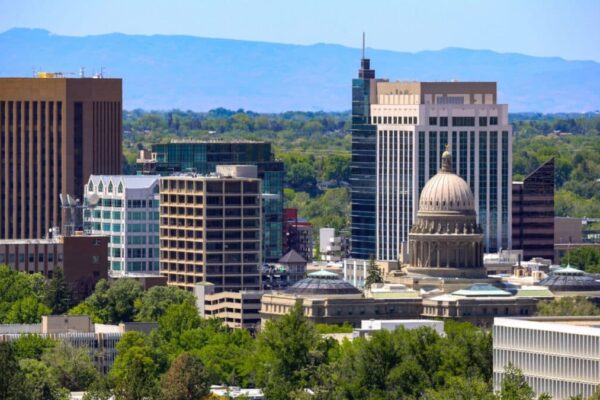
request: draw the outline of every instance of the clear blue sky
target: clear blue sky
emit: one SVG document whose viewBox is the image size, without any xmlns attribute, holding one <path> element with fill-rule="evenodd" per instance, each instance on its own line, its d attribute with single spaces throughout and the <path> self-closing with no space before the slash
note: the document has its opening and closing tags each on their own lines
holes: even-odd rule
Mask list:
<svg viewBox="0 0 600 400">
<path fill-rule="evenodd" d="M 367 31 L 367 45 L 374 48 L 414 52 L 422 50 L 434 50 L 452 46 L 536 55 L 600 61 L 600 0 L 367 0 L 360 1 L 348 0 L 145 0 L 0 0 L 0 32 L 15 27 L 43 28 L 62 35 L 86 35 L 119 32 L 131 34 L 180 34 L 218 38 L 226 38 L 298 44 L 333 43 L 359 48 L 362 30 Z"/>
</svg>

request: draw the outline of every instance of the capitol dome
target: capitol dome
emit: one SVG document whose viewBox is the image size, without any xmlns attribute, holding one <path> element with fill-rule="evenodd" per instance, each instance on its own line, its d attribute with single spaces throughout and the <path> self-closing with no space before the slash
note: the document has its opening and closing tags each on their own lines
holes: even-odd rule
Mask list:
<svg viewBox="0 0 600 400">
<path fill-rule="evenodd" d="M 442 154 L 442 168 L 436 175 L 429 180 L 422 190 L 419 203 L 419 211 L 465 211 L 474 210 L 474 200 L 472 192 L 466 181 L 452 172 L 451 153 L 447 150 Z"/>
<path fill-rule="evenodd" d="M 447 277 L 483 278 L 487 276 L 483 267 L 483 232 L 477 221 L 474 198 L 471 190 L 466 181 L 454 173 L 452 166 L 452 157 L 447 148 L 442 157 L 442 169 L 427 182 L 421 193 L 417 218 L 410 231 L 409 237 L 410 255 L 410 265 L 406 270 L 432 276 Z"/>
</svg>

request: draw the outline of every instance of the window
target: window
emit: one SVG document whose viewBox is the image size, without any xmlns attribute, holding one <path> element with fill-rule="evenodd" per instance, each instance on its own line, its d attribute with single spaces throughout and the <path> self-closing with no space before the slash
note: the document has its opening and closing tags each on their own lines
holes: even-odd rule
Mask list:
<svg viewBox="0 0 600 400">
<path fill-rule="evenodd" d="M 479 126 L 487 126 L 487 117 L 479 117 Z"/>
<path fill-rule="evenodd" d="M 475 118 L 473 117 L 452 117 L 452 125 L 460 127 L 461 126 L 474 126 L 475 124 Z"/>
<path fill-rule="evenodd" d="M 119 193 L 123 193 L 123 185 L 121 181 L 118 186 L 117 192 Z"/>
<path fill-rule="evenodd" d="M 102 181 L 101 180 L 98 186 L 98 191 L 101 192 L 105 189 L 104 188 Z"/>
<path fill-rule="evenodd" d="M 110 182 L 109 183 L 108 188 L 108 192 L 111 193 L 113 193 L 113 187 L 114 189 L 112 181 Z"/>
<path fill-rule="evenodd" d="M 94 190 L 94 186 L 92 181 L 90 181 L 88 185 L 88 191 L 91 192 Z"/>
<path fill-rule="evenodd" d="M 429 125 L 437 125 L 437 117 L 429 117 Z"/>
<path fill-rule="evenodd" d="M 440 126 L 448 126 L 448 117 L 441 117 L 439 118 L 440 122 Z"/>
<path fill-rule="evenodd" d="M 498 125 L 498 117 L 490 117 L 490 125 Z"/>
</svg>

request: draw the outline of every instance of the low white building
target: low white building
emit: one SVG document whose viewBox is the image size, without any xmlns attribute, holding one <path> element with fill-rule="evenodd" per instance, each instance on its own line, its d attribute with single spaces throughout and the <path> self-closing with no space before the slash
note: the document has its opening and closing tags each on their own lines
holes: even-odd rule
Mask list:
<svg viewBox="0 0 600 400">
<path fill-rule="evenodd" d="M 393 331 L 400 327 L 409 330 L 416 329 L 424 327 L 428 327 L 436 331 L 440 335 L 444 335 L 444 322 L 435 320 L 406 319 L 390 320 L 378 320 L 373 319 L 369 320 L 361 320 L 361 329 L 355 329 L 352 334 L 352 338 L 370 336 L 373 332 L 382 330 Z"/>
<path fill-rule="evenodd" d="M 493 329 L 493 375 L 495 388 L 499 389 L 507 366 L 511 364 L 520 369 L 529 385 L 534 389 L 537 394 L 548 393 L 555 400 L 565 399 L 578 395 L 588 398 L 600 385 L 600 317 L 532 317 L 530 318 L 495 318 Z"/>
<path fill-rule="evenodd" d="M 84 224 L 86 229 L 95 234 L 109 235 L 109 273 L 111 277 L 126 277 L 130 273 L 148 273 L 159 274 L 159 176 L 135 175 L 91 175 L 85 188 L 85 202 L 89 208 L 84 213 Z"/>
</svg>

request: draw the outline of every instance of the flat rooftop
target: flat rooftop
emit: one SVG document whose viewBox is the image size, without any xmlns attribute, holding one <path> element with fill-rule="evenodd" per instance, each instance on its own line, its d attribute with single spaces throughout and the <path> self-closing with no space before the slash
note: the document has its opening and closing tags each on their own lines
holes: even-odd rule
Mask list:
<svg viewBox="0 0 600 400">
<path fill-rule="evenodd" d="M 494 326 L 501 326 L 528 329 L 548 331 L 597 336 L 600 336 L 600 316 L 575 316 L 573 317 L 524 317 L 502 318 L 494 318 Z"/>
</svg>

